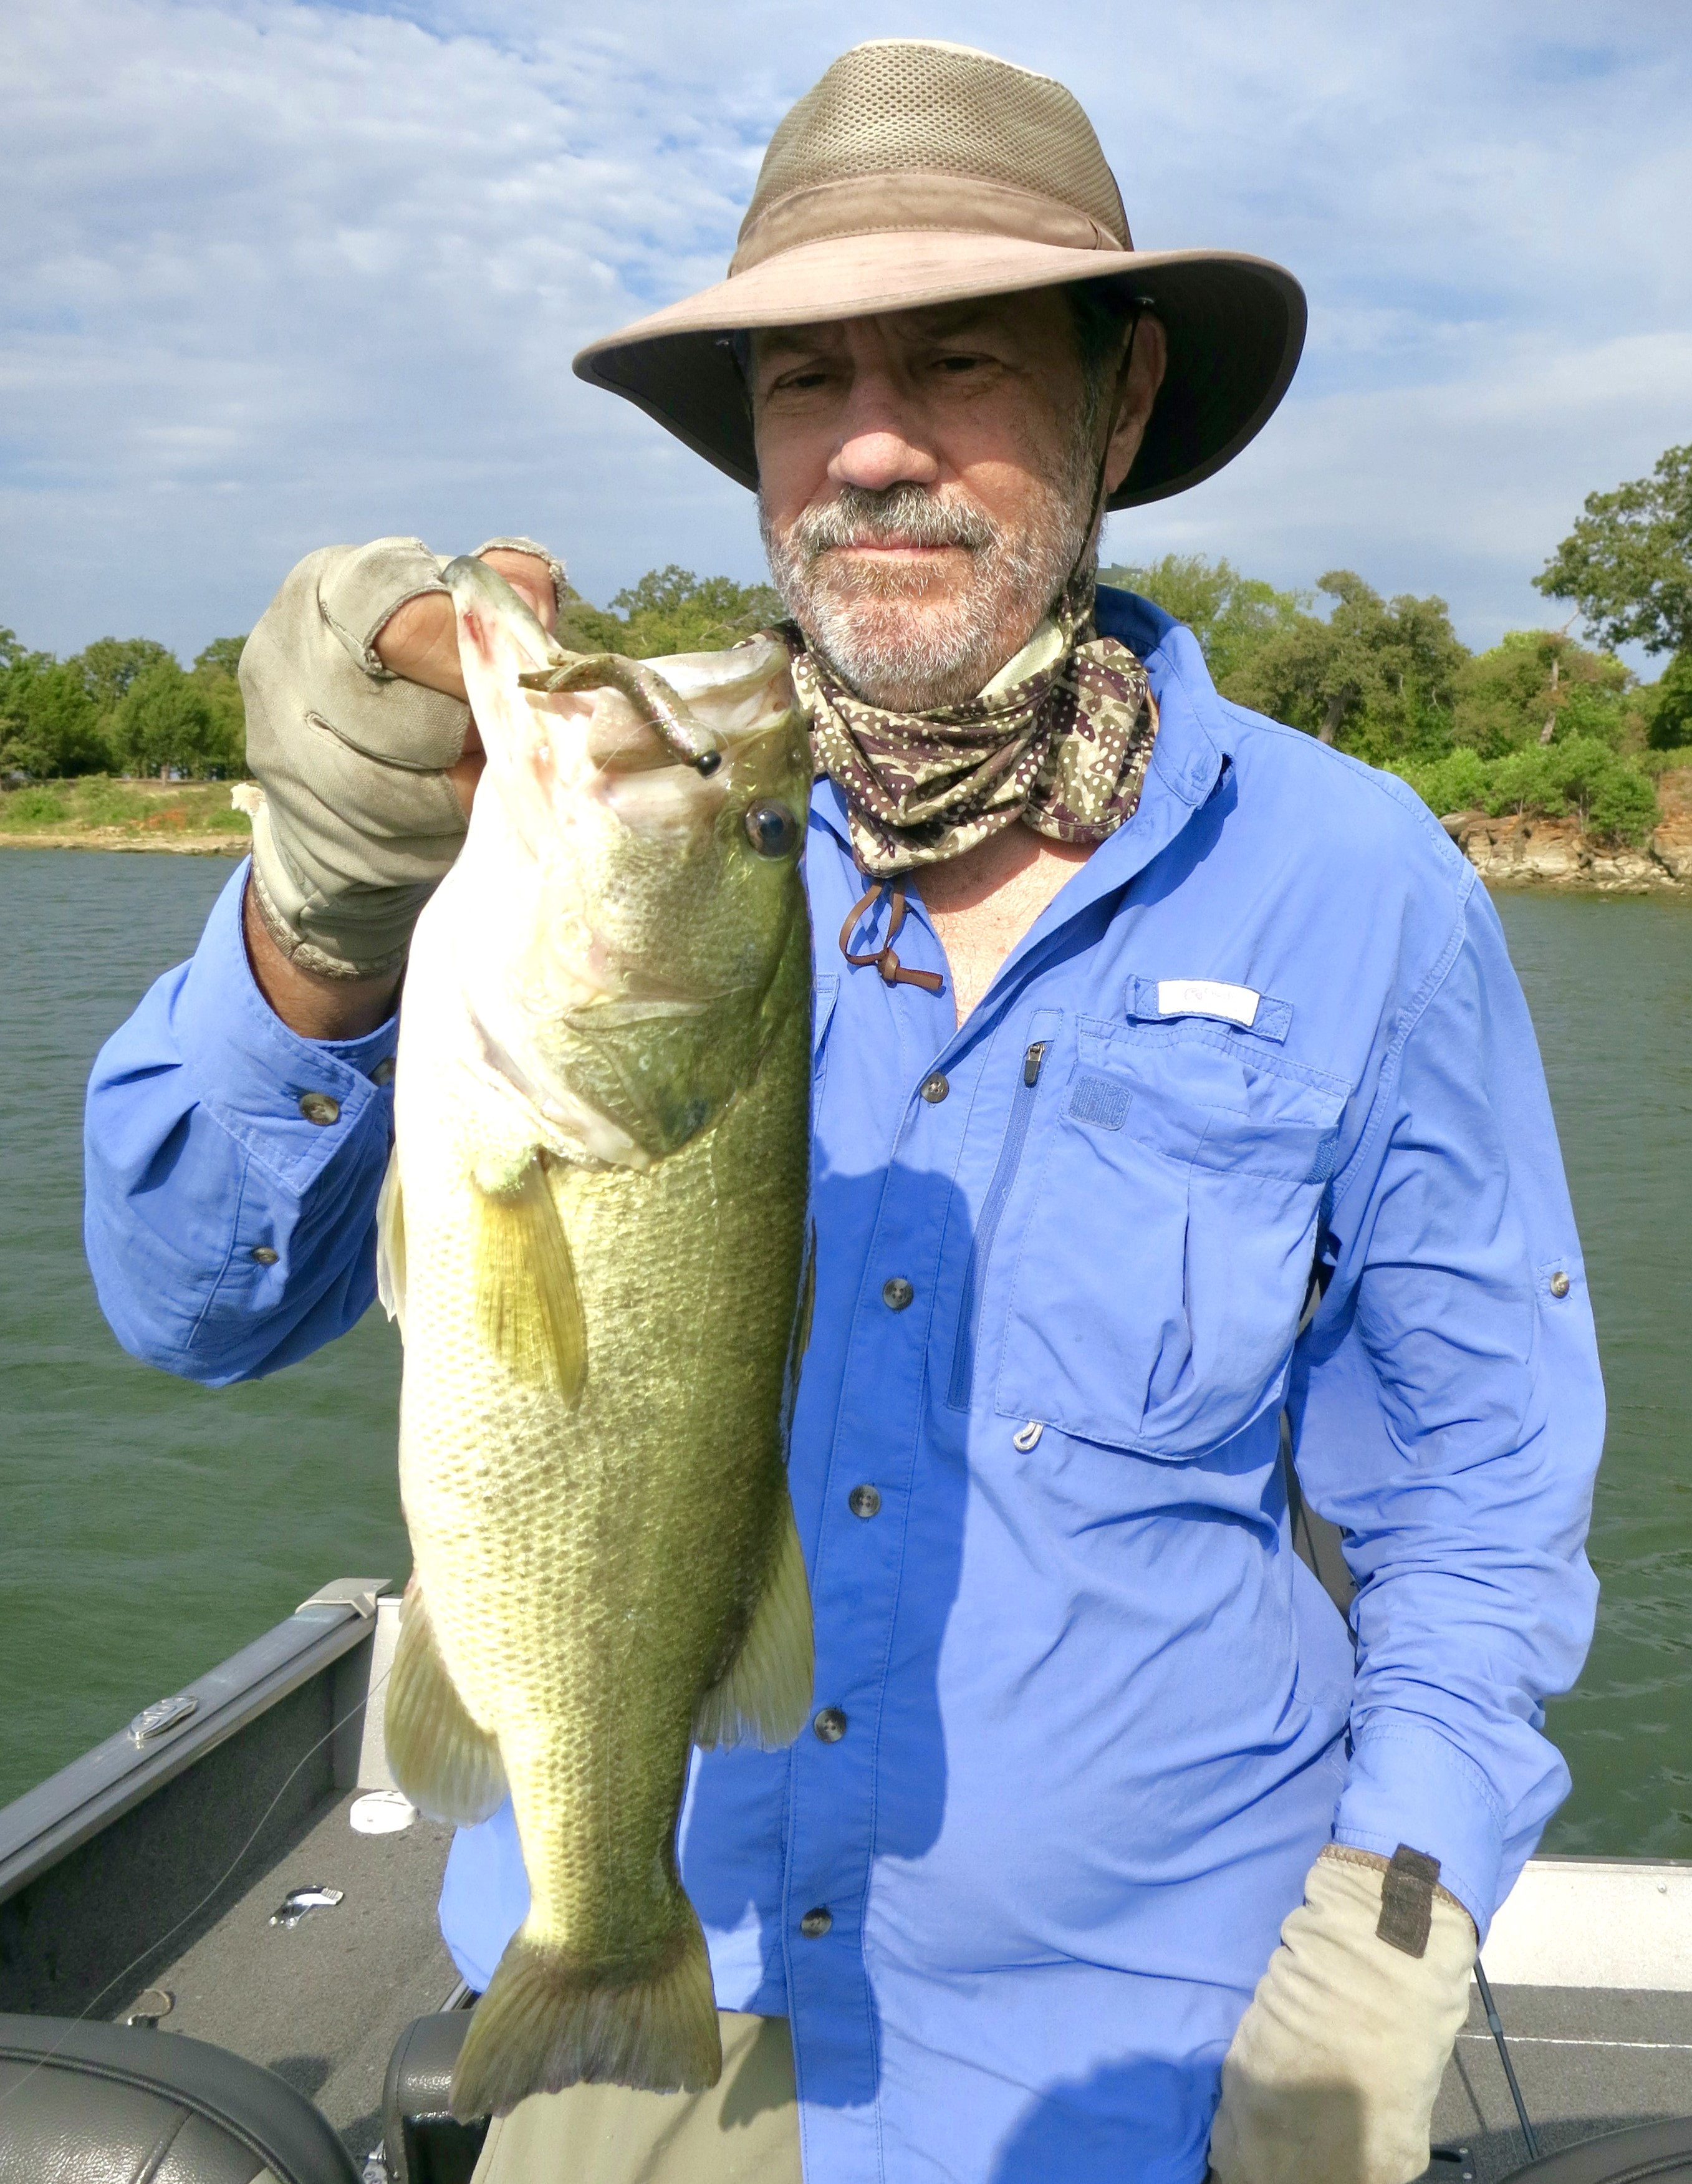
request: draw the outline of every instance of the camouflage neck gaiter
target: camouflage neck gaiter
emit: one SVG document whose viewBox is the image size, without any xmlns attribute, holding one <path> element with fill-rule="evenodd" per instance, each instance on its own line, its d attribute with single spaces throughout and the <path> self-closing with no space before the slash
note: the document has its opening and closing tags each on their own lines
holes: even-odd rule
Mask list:
<svg viewBox="0 0 1692 2184">
<path fill-rule="evenodd" d="M 866 877 L 883 878 L 953 857 L 1020 819 L 1042 835 L 1068 843 L 1097 844 L 1126 822 L 1137 808 L 1157 727 L 1157 712 L 1143 664 L 1125 644 L 1096 632 L 1093 618 L 1094 588 L 1091 579 L 1071 588 L 1054 612 L 1059 649 L 1041 642 L 1046 625 L 980 697 L 962 705 L 917 715 L 887 711 L 858 699 L 808 649 L 795 652 L 794 683 L 810 711 L 815 763 L 840 787 L 849 804 L 852 848 Z M 1017 671 L 1024 658 L 1049 662 Z"/>
</svg>

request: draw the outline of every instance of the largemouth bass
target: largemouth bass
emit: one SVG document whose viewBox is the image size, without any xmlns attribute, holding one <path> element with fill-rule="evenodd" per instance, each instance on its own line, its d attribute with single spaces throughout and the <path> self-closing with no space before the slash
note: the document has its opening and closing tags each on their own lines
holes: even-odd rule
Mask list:
<svg viewBox="0 0 1692 2184">
<path fill-rule="evenodd" d="M 379 1217 L 381 1290 L 404 1335 L 399 1474 L 415 1564 L 387 1700 L 387 1744 L 395 1780 L 424 1811 L 464 1824 L 487 1819 L 510 1790 L 532 1902 L 474 2014 L 452 2086 L 460 2115 L 504 2113 L 530 2093 L 591 2081 L 665 2090 L 712 2085 L 721 2070 L 715 1999 L 701 1928 L 679 1880 L 675 1842 L 691 1744 L 787 1743 L 807 1719 L 813 1681 L 810 1596 L 786 1481 L 784 1439 L 799 1349 L 808 1162 L 810 941 L 799 866 L 811 766 L 782 646 L 773 640 L 648 665 L 564 655 L 497 574 L 468 560 L 448 566 L 465 679 L 488 757 L 463 852 L 418 922 L 401 1006 L 394 1155 Z"/>
</svg>

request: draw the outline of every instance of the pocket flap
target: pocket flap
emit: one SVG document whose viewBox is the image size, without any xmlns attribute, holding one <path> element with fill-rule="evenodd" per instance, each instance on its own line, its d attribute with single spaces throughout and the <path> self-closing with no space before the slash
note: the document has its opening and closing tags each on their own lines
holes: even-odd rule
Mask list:
<svg viewBox="0 0 1692 2184">
<path fill-rule="evenodd" d="M 1126 984 L 1125 1011 L 1131 1019 L 1167 1022 L 1184 1017 L 1199 1017 L 1227 1023 L 1277 1044 L 1284 1042 L 1292 1019 L 1292 1005 L 1261 994 L 1247 986 L 1217 980 L 1188 978 L 1154 979 L 1131 975 Z"/>
</svg>

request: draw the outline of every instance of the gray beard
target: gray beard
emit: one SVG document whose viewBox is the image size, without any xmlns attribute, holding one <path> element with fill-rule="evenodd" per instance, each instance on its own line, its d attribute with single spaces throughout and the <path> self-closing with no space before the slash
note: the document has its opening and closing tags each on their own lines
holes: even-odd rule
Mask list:
<svg viewBox="0 0 1692 2184">
<path fill-rule="evenodd" d="M 1077 431 L 1057 482 L 1039 481 L 1025 521 L 1013 535 L 963 497 L 904 482 L 881 493 L 845 486 L 830 503 L 804 510 L 784 534 L 776 532 L 760 499 L 760 531 L 776 588 L 812 650 L 859 699 L 885 710 L 927 714 L 972 700 L 1028 638 L 1056 603 L 1073 574 L 1096 563 L 1096 539 L 1088 537 L 1096 475 L 1092 430 Z M 850 568 L 837 561 L 828 549 L 865 538 L 961 546 L 974 557 L 967 582 L 942 610 L 931 601 L 926 571 Z"/>
</svg>

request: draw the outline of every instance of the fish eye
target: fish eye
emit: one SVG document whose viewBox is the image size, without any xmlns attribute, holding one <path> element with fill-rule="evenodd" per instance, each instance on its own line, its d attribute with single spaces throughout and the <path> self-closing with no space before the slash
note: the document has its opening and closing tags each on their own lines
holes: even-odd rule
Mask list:
<svg viewBox="0 0 1692 2184">
<path fill-rule="evenodd" d="M 774 859 L 785 855 L 796 847 L 799 838 L 799 823 L 793 811 L 779 802 L 767 801 L 752 805 L 745 813 L 743 823 L 748 838 L 759 855 Z"/>
</svg>

